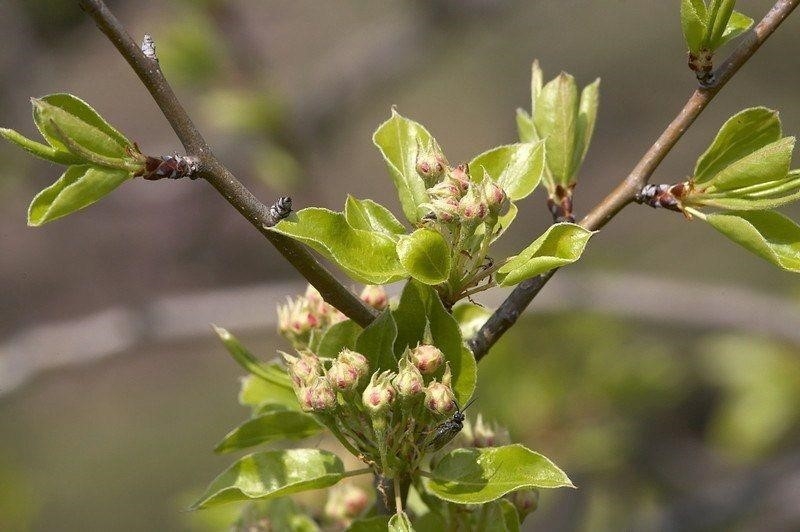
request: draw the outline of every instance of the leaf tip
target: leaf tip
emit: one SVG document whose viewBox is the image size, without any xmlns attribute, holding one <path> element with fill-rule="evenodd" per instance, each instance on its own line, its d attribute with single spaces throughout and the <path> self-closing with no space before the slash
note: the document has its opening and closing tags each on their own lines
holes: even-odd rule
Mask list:
<svg viewBox="0 0 800 532">
<path fill-rule="evenodd" d="M 231 338 L 231 336 L 230 332 L 225 329 L 225 328 L 217 326 L 216 324 L 211 323 L 210 325 L 214 331 L 223 341 L 227 340 Z"/>
</svg>

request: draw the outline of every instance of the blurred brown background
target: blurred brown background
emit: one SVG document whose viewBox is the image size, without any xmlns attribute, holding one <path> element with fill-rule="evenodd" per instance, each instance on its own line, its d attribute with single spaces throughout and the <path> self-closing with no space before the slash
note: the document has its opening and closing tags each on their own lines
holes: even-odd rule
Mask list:
<svg viewBox="0 0 800 532">
<path fill-rule="evenodd" d="M 0 530 L 201 530 L 218 526 L 182 512 L 186 501 L 232 460 L 212 455 L 213 445 L 247 414 L 235 403 L 238 371 L 206 328 L 209 320 L 239 331 L 258 354 L 268 358 L 281 343 L 272 335 L 274 306 L 291 290 L 303 290 L 299 278 L 253 228 L 203 182 L 131 182 L 84 212 L 35 230 L 25 227 L 25 212 L 32 195 L 55 180 L 60 171 L 3 143 L 0 154 Z M 558 275 L 527 318 L 481 366 L 479 388 L 483 412 L 511 428 L 512 435 L 561 464 L 582 489 L 542 495 L 542 508 L 525 523 L 537 530 L 784 530 L 800 528 L 800 327 L 797 279 L 742 251 L 699 222 L 687 223 L 678 215 L 630 206 L 594 239 L 581 263 Z M 530 61 L 538 57 L 548 79 L 566 69 L 583 84 L 602 77 L 599 121 L 576 196 L 579 217 L 623 177 L 684 103 L 695 83 L 686 65 L 676 0 L 578 0 L 214 1 L 117 2 L 109 3 L 137 41 L 152 32 L 164 70 L 219 157 L 265 202 L 290 193 L 297 209 L 314 204 L 340 210 L 346 193 L 378 200 L 400 212 L 386 170 L 369 136 L 393 106 L 429 127 L 453 162 L 515 139 L 514 110 L 529 105 Z M 0 1 L 0 124 L 35 137 L 28 97 L 67 91 L 82 97 L 150 154 L 170 153 L 181 146 L 130 68 L 73 2 L 66 0 Z M 800 14 L 789 19 L 723 91 L 660 167 L 653 182 L 674 182 L 686 177 L 724 119 L 747 106 L 779 108 L 787 135 L 800 132 Z M 527 200 L 500 252 L 513 253 L 545 228 L 550 219 L 540 193 Z M 738 8 L 758 20 L 772 4 L 770 0 L 739 1 Z"/>
</svg>

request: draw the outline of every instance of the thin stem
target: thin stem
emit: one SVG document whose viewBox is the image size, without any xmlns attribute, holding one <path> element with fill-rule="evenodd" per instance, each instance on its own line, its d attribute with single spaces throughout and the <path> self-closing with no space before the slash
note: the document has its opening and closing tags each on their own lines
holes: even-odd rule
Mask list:
<svg viewBox="0 0 800 532">
<path fill-rule="evenodd" d="M 129 64 L 145 86 L 182 143 L 188 155 L 196 156 L 200 161 L 198 175 L 207 181 L 243 216 L 266 237 L 287 260 L 320 292 L 324 299 L 362 326 L 369 325 L 376 314 L 343 285 L 337 281 L 329 271 L 323 267 L 305 247 L 290 238 L 268 230 L 276 221 L 269 213 L 269 207 L 260 202 L 228 169 L 220 163 L 178 99 L 162 72 L 157 61 L 145 56 L 123 26 L 102 0 L 77 0 L 78 4 L 95 22 Z"/>
<path fill-rule="evenodd" d="M 365 467 L 367 468 L 363 468 L 346 472 L 343 474 L 343 478 L 346 478 L 365 474 L 372 473 L 373 469 L 369 467 Z"/>
<path fill-rule="evenodd" d="M 395 495 L 395 509 L 396 513 L 400 513 L 403 511 L 402 490 L 401 490 L 399 478 L 396 475 L 393 480 Z"/>
<path fill-rule="evenodd" d="M 579 223 L 588 230 L 598 230 L 611 220 L 617 213 L 634 200 L 635 196 L 648 181 L 658 166 L 700 114 L 733 76 L 751 57 L 799 4 L 800 0 L 778 0 L 760 22 L 742 38 L 742 42 L 720 66 L 714 74 L 715 83 L 696 89 L 678 114 L 644 155 L 627 177 Z M 534 278 L 524 281 L 518 285 L 468 343 L 478 361 L 483 358 L 498 339 L 515 323 L 519 316 L 538 294 L 556 270 L 552 270 Z"/>
</svg>

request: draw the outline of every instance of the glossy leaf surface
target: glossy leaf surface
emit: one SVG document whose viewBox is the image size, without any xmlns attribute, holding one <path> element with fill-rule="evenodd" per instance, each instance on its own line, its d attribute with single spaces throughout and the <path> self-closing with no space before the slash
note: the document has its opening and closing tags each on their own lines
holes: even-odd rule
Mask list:
<svg viewBox="0 0 800 532">
<path fill-rule="evenodd" d="M 274 441 L 287 440 L 299 440 L 315 435 L 325 429 L 319 424 L 313 416 L 301 412 L 286 410 L 272 410 L 249 420 L 229 432 L 215 448 L 215 452 L 220 453 L 231 452 Z"/>
<path fill-rule="evenodd" d="M 523 143 L 501 146 L 485 152 L 475 157 L 469 164 L 472 179 L 478 182 L 482 181 L 486 173 L 501 186 L 511 200 L 515 201 L 526 197 L 532 193 L 541 180 L 545 163 L 545 152 L 544 142 L 525 142 Z"/>
<path fill-rule="evenodd" d="M 344 214 L 347 222 L 352 228 L 382 233 L 394 239 L 399 235 L 405 234 L 406 230 L 402 223 L 400 223 L 388 209 L 380 204 L 368 199 L 360 200 L 348 195 L 345 206 Z"/>
</svg>

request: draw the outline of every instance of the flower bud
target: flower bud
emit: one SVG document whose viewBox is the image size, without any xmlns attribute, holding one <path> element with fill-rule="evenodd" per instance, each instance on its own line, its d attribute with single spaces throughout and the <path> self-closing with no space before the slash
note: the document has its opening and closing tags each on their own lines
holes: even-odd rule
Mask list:
<svg viewBox="0 0 800 532">
<path fill-rule="evenodd" d="M 509 206 L 509 201 L 506 192 L 495 182 L 486 175 L 483 182 L 483 194 L 486 200 L 490 213 L 497 214 Z"/>
<path fill-rule="evenodd" d="M 299 358 L 283 353 L 281 353 L 287 365 L 289 375 L 290 375 L 295 386 L 300 387 L 307 386 L 319 376 L 323 374 L 323 367 L 321 362 L 317 356 L 309 352 L 301 352 Z"/>
<path fill-rule="evenodd" d="M 437 220 L 446 223 L 457 221 L 459 212 L 459 201 L 454 198 L 433 198 L 430 204 L 431 209 Z"/>
<path fill-rule="evenodd" d="M 287 304 L 283 306 L 278 306 L 278 314 L 279 332 L 291 340 L 293 340 L 309 332 L 310 330 L 319 326 L 320 322 L 319 316 L 308 307 L 302 297 L 295 300 L 287 299 Z"/>
<path fill-rule="evenodd" d="M 388 297 L 383 287 L 376 285 L 366 285 L 360 295 L 360 299 L 369 306 L 378 310 L 384 310 L 388 305 Z"/>
<path fill-rule="evenodd" d="M 361 515 L 370 503 L 370 498 L 367 492 L 362 488 L 351 483 L 340 483 L 330 489 L 328 499 L 324 508 L 324 514 L 330 520 L 339 522 L 346 525 L 353 519 Z"/>
<path fill-rule="evenodd" d="M 463 221 L 468 222 L 478 222 L 484 219 L 488 213 L 488 205 L 485 198 L 483 197 L 482 190 L 479 185 L 470 185 L 467 192 L 462 198 L 459 203 L 459 213 Z"/>
<path fill-rule="evenodd" d="M 333 387 L 341 391 L 346 391 L 354 389 L 357 385 L 359 380 L 359 375 L 357 370 L 351 366 L 338 359 L 332 363 L 331 367 L 327 372 L 327 378 Z"/>
<path fill-rule="evenodd" d="M 332 408 L 336 405 L 336 393 L 327 379 L 322 376 L 316 376 L 308 386 L 304 386 L 300 388 L 299 399 L 302 410 L 307 411 L 316 411 L 316 412 L 328 410 Z"/>
<path fill-rule="evenodd" d="M 439 367 L 444 360 L 444 355 L 438 348 L 432 345 L 422 344 L 410 351 L 409 358 L 413 365 L 423 374 L 428 375 L 434 373 Z"/>
<path fill-rule="evenodd" d="M 518 513 L 520 523 L 531 513 L 532 513 L 538 508 L 539 498 L 539 491 L 536 489 L 523 489 L 510 493 L 507 497 L 510 502 L 514 505 Z"/>
<path fill-rule="evenodd" d="M 438 181 L 442 176 L 446 168 L 447 162 L 437 144 L 433 141 L 423 149 L 418 149 L 416 161 L 416 170 L 426 183 Z"/>
<path fill-rule="evenodd" d="M 337 360 L 355 369 L 358 375 L 359 379 L 369 373 L 369 363 L 365 356 L 359 353 L 346 348 L 338 354 Z"/>
<path fill-rule="evenodd" d="M 476 421 L 472 430 L 472 447 L 476 447 L 480 448 L 491 447 L 496 444 L 496 432 L 493 427 L 491 427 L 483 421 L 481 414 L 478 414 Z"/>
<path fill-rule="evenodd" d="M 459 200 L 462 195 L 460 187 L 456 183 L 451 180 L 438 183 L 426 191 L 431 199 L 452 199 Z"/>
<path fill-rule="evenodd" d="M 451 387 L 442 383 L 433 380 L 425 389 L 425 404 L 428 409 L 436 414 L 442 415 L 452 413 L 455 409 L 455 398 Z"/>
<path fill-rule="evenodd" d="M 385 412 L 390 406 L 395 399 L 396 391 L 391 383 L 392 378 L 394 374 L 388 370 L 381 373 L 375 372 L 372 376 L 369 384 L 365 389 L 362 395 L 362 400 L 364 405 L 373 416 Z"/>
<path fill-rule="evenodd" d="M 462 163 L 453 168 L 452 167 L 448 176 L 459 188 L 462 194 L 468 190 L 471 181 L 469 173 L 469 169 L 467 163 Z"/>
<path fill-rule="evenodd" d="M 421 393 L 424 387 L 424 382 L 423 377 L 418 368 L 410 362 L 407 354 L 400 359 L 398 366 L 399 370 L 397 375 L 393 380 L 393 384 L 400 396 L 406 398 Z"/>
</svg>

